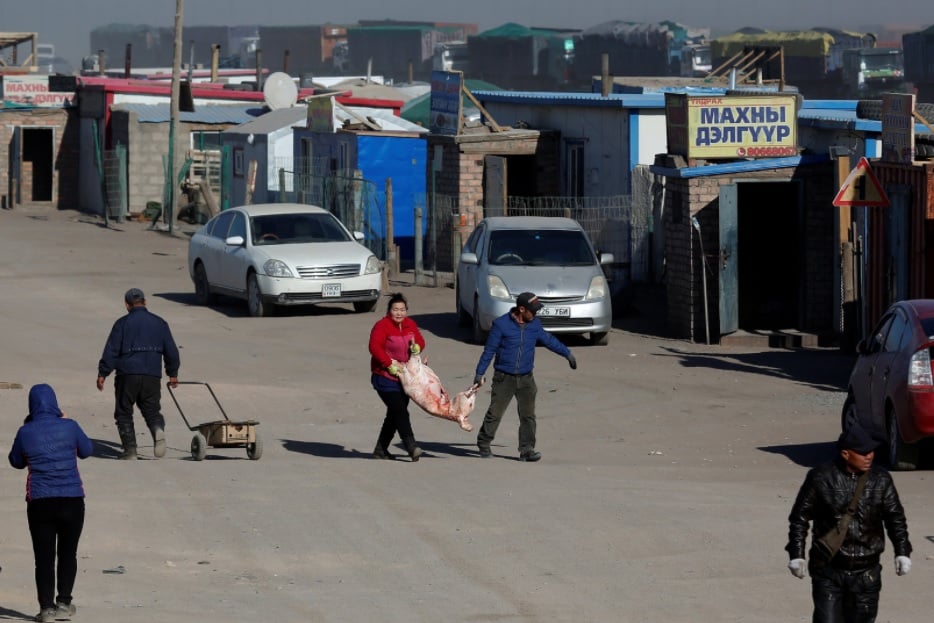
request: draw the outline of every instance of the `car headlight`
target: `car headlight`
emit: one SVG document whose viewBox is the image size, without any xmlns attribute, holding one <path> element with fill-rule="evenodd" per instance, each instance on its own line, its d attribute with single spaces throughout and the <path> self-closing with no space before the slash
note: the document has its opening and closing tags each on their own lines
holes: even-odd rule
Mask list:
<svg viewBox="0 0 934 623">
<path fill-rule="evenodd" d="M 513 299 L 503 281 L 497 275 L 487 275 L 487 287 L 491 297 L 498 299 L 512 301 Z"/>
<path fill-rule="evenodd" d="M 592 279 L 587 293 L 584 300 L 589 300 L 602 299 L 606 297 L 608 292 L 608 285 L 604 276 L 594 276 Z"/>
<path fill-rule="evenodd" d="M 264 263 L 263 268 L 266 275 L 271 277 L 288 278 L 292 278 L 293 275 L 288 266 L 283 261 L 275 259 L 270 259 Z"/>
<path fill-rule="evenodd" d="M 379 260 L 375 255 L 371 255 L 367 260 L 364 274 L 370 274 L 379 273 L 381 269 Z"/>
</svg>

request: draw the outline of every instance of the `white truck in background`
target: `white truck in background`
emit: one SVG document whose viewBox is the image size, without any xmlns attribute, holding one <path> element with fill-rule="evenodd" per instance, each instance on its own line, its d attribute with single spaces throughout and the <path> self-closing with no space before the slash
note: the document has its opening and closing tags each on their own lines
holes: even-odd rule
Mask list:
<svg viewBox="0 0 934 623">
<path fill-rule="evenodd" d="M 440 71 L 461 71 L 466 73 L 469 68 L 468 46 L 466 42 L 462 41 L 450 41 L 452 42 L 439 43 L 435 45 L 433 57 L 433 70 Z"/>
</svg>

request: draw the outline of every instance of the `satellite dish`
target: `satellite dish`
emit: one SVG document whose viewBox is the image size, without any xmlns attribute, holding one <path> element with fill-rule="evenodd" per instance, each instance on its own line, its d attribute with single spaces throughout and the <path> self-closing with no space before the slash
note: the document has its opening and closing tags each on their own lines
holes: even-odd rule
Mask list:
<svg viewBox="0 0 934 623">
<path fill-rule="evenodd" d="M 298 90 L 292 78 L 287 74 L 283 72 L 274 72 L 267 77 L 263 86 L 264 99 L 267 106 L 272 110 L 277 110 L 291 107 L 297 102 Z"/>
</svg>

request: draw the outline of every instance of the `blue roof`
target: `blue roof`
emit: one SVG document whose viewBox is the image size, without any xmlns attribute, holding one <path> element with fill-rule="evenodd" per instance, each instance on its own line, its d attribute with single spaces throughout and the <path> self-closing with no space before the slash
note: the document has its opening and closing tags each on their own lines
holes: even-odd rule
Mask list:
<svg viewBox="0 0 934 623">
<path fill-rule="evenodd" d="M 630 108 L 664 108 L 664 94 L 660 93 L 638 94 L 624 94 L 612 93 L 604 98 L 601 93 L 571 92 L 511 91 L 474 91 L 473 93 L 479 100 L 489 102 L 509 102 L 514 103 L 533 102 L 537 105 L 556 105 L 584 107 Z"/>
<path fill-rule="evenodd" d="M 253 104 L 243 104 L 229 105 L 211 104 L 196 107 L 195 112 L 179 112 L 179 122 L 210 124 L 240 124 L 252 121 L 257 117 L 268 111 L 260 106 Z M 124 110 L 135 112 L 140 123 L 166 123 L 170 121 L 170 103 L 160 104 L 123 103 L 114 106 L 114 110 Z"/>
</svg>

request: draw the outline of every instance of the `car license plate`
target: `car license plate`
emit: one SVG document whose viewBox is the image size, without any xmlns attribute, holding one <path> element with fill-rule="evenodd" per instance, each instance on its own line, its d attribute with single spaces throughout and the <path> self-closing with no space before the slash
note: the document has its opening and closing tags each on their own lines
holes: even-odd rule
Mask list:
<svg viewBox="0 0 934 623">
<path fill-rule="evenodd" d="M 552 317 L 570 317 L 570 307 L 558 307 L 544 306 L 538 313 L 539 316 Z"/>
<path fill-rule="evenodd" d="M 323 284 L 322 289 L 322 298 L 341 297 L 341 283 L 335 283 L 333 284 Z"/>
</svg>

